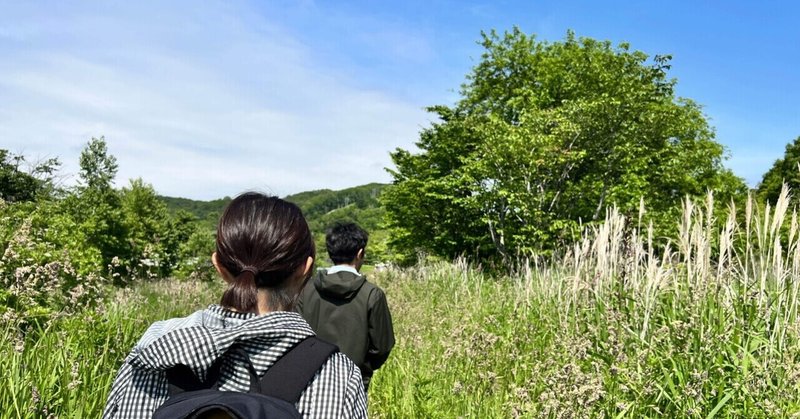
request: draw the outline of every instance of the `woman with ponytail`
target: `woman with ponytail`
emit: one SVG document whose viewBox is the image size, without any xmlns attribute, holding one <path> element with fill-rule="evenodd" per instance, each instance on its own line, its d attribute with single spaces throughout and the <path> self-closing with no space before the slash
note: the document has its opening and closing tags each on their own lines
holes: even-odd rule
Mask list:
<svg viewBox="0 0 800 419">
<path fill-rule="evenodd" d="M 298 206 L 280 199 L 256 193 L 245 193 L 232 200 L 219 219 L 215 251 L 211 256 L 213 265 L 227 286 L 219 302 L 186 317 L 156 322 L 148 329 L 121 366 L 113 385 L 103 414 L 103 418 L 149 418 L 169 398 L 172 381 L 166 377 L 178 366 L 185 366 L 201 380 L 213 370 L 220 375 L 216 383 L 220 391 L 248 392 L 253 369 L 260 378 L 289 350 L 314 334 L 309 325 L 293 309 L 299 294 L 312 271 L 315 255 L 314 240 Z M 335 352 L 326 359 L 294 405 L 304 418 L 366 418 L 366 400 L 358 368 L 342 353 Z M 218 360 L 234 353 L 250 360 L 227 361 L 216 371 L 213 367 Z"/>
</svg>

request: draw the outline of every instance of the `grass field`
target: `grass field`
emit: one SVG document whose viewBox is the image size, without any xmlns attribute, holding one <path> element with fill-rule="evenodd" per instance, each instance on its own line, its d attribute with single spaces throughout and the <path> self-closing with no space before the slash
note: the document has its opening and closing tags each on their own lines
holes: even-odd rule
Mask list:
<svg viewBox="0 0 800 419">
<path fill-rule="evenodd" d="M 395 321 L 397 346 L 386 366 L 375 375 L 369 397 L 370 416 L 378 418 L 632 417 L 800 417 L 800 327 L 797 302 L 800 254 L 797 216 L 789 213 L 786 196 L 776 206 L 757 213 L 751 204 L 717 224 L 706 207 L 687 203 L 674 246 L 656 248 L 646 226 L 610 211 L 605 224 L 588 232 L 584 239 L 551 260 L 520 261 L 512 275 L 491 276 L 461 260 L 450 263 L 427 262 L 411 268 L 371 272 L 369 276 L 386 290 Z M 3 417 L 98 417 L 119 363 L 151 321 L 188 313 L 215 301 L 220 292 L 218 285 L 164 280 L 117 291 L 103 306 L 36 322 L 5 316 L 0 331 L 0 402 Z"/>
</svg>

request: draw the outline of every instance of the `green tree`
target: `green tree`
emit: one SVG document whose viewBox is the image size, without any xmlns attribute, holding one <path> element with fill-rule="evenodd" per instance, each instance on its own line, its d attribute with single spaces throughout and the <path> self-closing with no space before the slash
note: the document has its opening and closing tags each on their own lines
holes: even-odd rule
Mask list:
<svg viewBox="0 0 800 419">
<path fill-rule="evenodd" d="M 53 190 L 53 178 L 61 163 L 55 158 L 48 159 L 32 165 L 27 172 L 21 167 L 26 161 L 24 156 L 10 153 L 4 149 L 0 149 L 0 199 L 9 202 L 32 201 L 40 197 L 49 195 Z"/>
<path fill-rule="evenodd" d="M 107 152 L 107 145 L 103 136 L 98 139 L 93 137 L 87 144 L 81 153 L 79 161 L 80 167 L 79 175 L 82 184 L 88 189 L 105 191 L 112 188 L 112 184 L 118 169 L 118 165 L 115 157 Z"/>
<path fill-rule="evenodd" d="M 218 278 L 211 262 L 211 255 L 215 250 L 215 235 L 213 230 L 201 224 L 195 224 L 196 228 L 193 229 L 188 237 L 179 244 L 179 253 L 178 266 L 176 273 L 179 277 L 200 279 L 207 280 L 213 280 Z"/>
<path fill-rule="evenodd" d="M 129 186 L 125 187 L 120 191 L 121 211 L 125 228 L 128 248 L 129 262 L 132 266 L 139 266 L 151 273 L 167 274 L 171 269 L 177 249 L 177 243 L 173 243 L 170 236 L 171 222 L 165 203 L 159 199 L 153 187 L 139 178 L 131 180 Z"/>
<path fill-rule="evenodd" d="M 575 237 L 584 224 L 603 220 L 607 208 L 614 204 L 624 212 L 635 213 L 644 197 L 650 219 L 666 229 L 683 196 L 700 196 L 710 189 L 717 192 L 718 199 L 727 200 L 746 191 L 743 182 L 722 166 L 725 148 L 714 140 L 714 134 L 697 103 L 674 95 L 675 80 L 667 77 L 670 56 L 648 56 L 623 44 L 617 46 L 568 33 L 564 42 L 540 42 L 516 29 L 501 36 L 494 32 L 483 35 L 484 54 L 462 87 L 460 101 L 453 107 L 439 106 L 428 108 L 441 120 L 423 131 L 417 144 L 420 154 L 399 149 L 392 153 L 394 185 L 382 195 L 389 224 L 394 231 L 396 245 L 407 254 L 421 250 L 447 257 L 464 254 L 486 257 L 504 257 L 552 248 Z"/>
<path fill-rule="evenodd" d="M 120 193 L 112 187 L 118 168 L 115 157 L 109 154 L 104 137 L 90 139 L 80 156 L 79 185 L 74 192 L 66 197 L 63 203 L 65 209 L 80 227 L 88 241 L 88 245 L 96 247 L 102 256 L 104 266 L 112 265 L 113 258 L 131 259 L 131 247 L 126 243 L 127 229 L 121 209 Z"/>
<path fill-rule="evenodd" d="M 187 257 L 194 257 L 198 255 L 194 254 L 186 254 L 184 246 L 191 238 L 199 234 L 203 237 L 210 237 L 204 249 L 200 255 L 209 259 L 211 254 L 215 249 L 215 238 L 212 230 L 205 226 L 202 221 L 187 211 L 179 210 L 169 216 L 167 226 L 167 233 L 164 239 L 164 249 L 170 270 L 176 269 L 183 263 Z"/>
<path fill-rule="evenodd" d="M 800 190 L 800 135 L 792 142 L 786 145 L 783 158 L 776 160 L 773 165 L 764 175 L 757 188 L 757 194 L 761 199 L 769 202 L 774 205 L 778 198 L 784 181 L 794 191 Z"/>
</svg>

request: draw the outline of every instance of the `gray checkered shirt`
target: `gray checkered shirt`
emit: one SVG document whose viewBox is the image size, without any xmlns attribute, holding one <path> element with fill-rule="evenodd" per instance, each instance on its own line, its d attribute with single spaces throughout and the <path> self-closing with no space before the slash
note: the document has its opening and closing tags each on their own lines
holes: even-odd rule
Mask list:
<svg viewBox="0 0 800 419">
<path fill-rule="evenodd" d="M 156 322 L 146 332 L 125 360 L 115 379 L 102 418 L 152 418 L 153 411 L 168 399 L 168 384 L 163 371 L 178 364 L 188 365 L 201 379 L 215 360 L 234 344 L 240 347 L 247 353 L 260 376 L 278 359 L 298 342 L 315 333 L 299 314 L 292 312 L 274 312 L 260 316 L 250 313 L 234 312 L 215 305 L 186 317 Z M 366 418 L 366 398 L 359 369 L 343 353 L 334 353 L 326 362 L 302 394 L 296 406 L 304 418 Z M 234 363 L 233 368 L 223 368 L 221 372 L 220 391 L 248 391 L 250 377 L 243 361 Z"/>
</svg>

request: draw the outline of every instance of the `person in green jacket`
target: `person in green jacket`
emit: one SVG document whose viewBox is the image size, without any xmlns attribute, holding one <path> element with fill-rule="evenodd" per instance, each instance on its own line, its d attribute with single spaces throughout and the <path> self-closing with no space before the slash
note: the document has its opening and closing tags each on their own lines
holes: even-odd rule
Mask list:
<svg viewBox="0 0 800 419">
<path fill-rule="evenodd" d="M 311 281 L 307 283 L 300 296 L 296 310 L 303 316 L 320 338 L 335 344 L 360 368 L 365 390 L 368 390 L 370 380 L 375 370 L 381 367 L 387 359 L 395 342 L 391 316 L 385 295 L 382 289 L 370 282 L 359 272 L 364 260 L 368 236 L 367 232 L 354 223 L 339 223 L 328 230 L 326 236 L 326 245 L 329 256 L 335 266 L 326 270 L 320 269 Z"/>
</svg>

